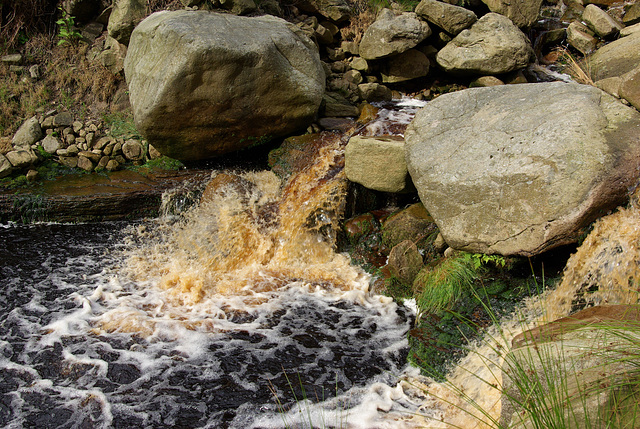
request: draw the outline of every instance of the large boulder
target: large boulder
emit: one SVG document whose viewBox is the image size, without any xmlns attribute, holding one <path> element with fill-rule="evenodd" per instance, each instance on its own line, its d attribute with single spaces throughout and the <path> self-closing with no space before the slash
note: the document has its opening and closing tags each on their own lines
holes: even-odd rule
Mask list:
<svg viewBox="0 0 640 429">
<path fill-rule="evenodd" d="M 366 29 L 359 46 L 359 53 L 361 57 L 367 60 L 377 59 L 399 54 L 404 52 L 414 47 L 425 39 L 431 34 L 431 30 L 427 23 L 419 19 L 415 13 L 407 12 L 397 15 L 388 9 L 383 9 L 379 13 L 375 22 Z"/>
<path fill-rule="evenodd" d="M 416 14 L 441 28 L 448 33 L 455 36 L 465 29 L 468 28 L 477 21 L 477 17 L 475 13 L 465 8 L 437 0 L 422 0 L 415 9 Z"/>
<path fill-rule="evenodd" d="M 636 182 L 640 165 L 640 113 L 592 86 L 554 82 L 474 88 L 440 96 L 419 111 L 405 133 L 405 144 L 408 169 L 422 201 L 437 223 L 446 241 L 451 247 L 471 252 L 534 255 L 557 246 L 575 241 L 583 228 L 601 214 L 625 201 L 628 191 Z"/>
<path fill-rule="evenodd" d="M 511 1 L 509 0 L 482 0 L 488 7 L 491 11 L 505 16 L 511 20 L 516 25 L 521 28 L 529 28 L 537 21 L 542 3 L 542 0 Z"/>
<path fill-rule="evenodd" d="M 471 28 L 462 31 L 437 54 L 436 61 L 445 71 L 460 74 L 487 74 L 492 75 L 506 73 L 527 66 L 533 54 L 533 50 L 529 40 L 524 33 L 520 30 L 507 18 L 499 14 L 489 13 L 477 21 Z"/>
<path fill-rule="evenodd" d="M 325 77 L 316 46 L 296 27 L 279 18 L 268 16 L 252 18 L 200 11 L 157 12 L 144 20 L 133 32 L 125 63 L 125 69 L 136 126 L 149 142 L 165 155 L 186 161 L 210 158 L 253 145 L 306 127 L 313 121 L 323 97 Z"/>
</svg>

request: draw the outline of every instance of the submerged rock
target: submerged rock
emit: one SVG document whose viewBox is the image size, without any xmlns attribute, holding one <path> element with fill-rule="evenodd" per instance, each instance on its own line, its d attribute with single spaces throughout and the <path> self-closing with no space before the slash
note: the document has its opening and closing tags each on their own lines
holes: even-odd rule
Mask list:
<svg viewBox="0 0 640 429">
<path fill-rule="evenodd" d="M 432 101 L 418 113 L 404 135 L 408 169 L 422 201 L 439 226 L 445 240 L 451 247 L 471 252 L 534 255 L 557 246 L 575 241 L 583 227 L 626 200 L 629 187 L 635 185 L 640 167 L 640 114 L 598 89 L 591 86 L 555 82 L 475 88 L 443 95 Z"/>
<path fill-rule="evenodd" d="M 251 18 L 199 11 L 163 12 L 153 14 L 140 24 L 133 33 L 125 63 L 125 71 L 137 128 L 156 149 L 165 155 L 181 160 L 194 160 L 210 158 L 253 145 L 305 128 L 313 121 L 322 100 L 325 83 L 325 76 L 316 47 L 298 28 L 281 19 L 270 16 Z"/>
</svg>

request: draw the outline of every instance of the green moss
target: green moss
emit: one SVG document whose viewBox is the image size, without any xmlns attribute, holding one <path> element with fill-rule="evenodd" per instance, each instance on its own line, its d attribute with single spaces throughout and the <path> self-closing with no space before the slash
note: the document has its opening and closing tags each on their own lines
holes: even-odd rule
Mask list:
<svg viewBox="0 0 640 429">
<path fill-rule="evenodd" d="M 141 139 L 142 137 L 135 125 L 133 114 L 130 112 L 118 112 L 109 114 L 103 116 L 103 120 L 109 129 L 110 130 L 109 134 L 113 137 L 127 139 L 134 138 Z"/>
</svg>

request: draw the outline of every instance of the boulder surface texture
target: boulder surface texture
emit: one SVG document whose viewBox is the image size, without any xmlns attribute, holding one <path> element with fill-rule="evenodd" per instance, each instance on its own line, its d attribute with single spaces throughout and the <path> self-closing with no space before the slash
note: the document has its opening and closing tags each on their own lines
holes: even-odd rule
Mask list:
<svg viewBox="0 0 640 429">
<path fill-rule="evenodd" d="M 402 13 L 401 15 L 395 15 L 390 9 L 382 9 L 379 13 L 374 23 L 368 27 L 363 36 L 359 48 L 359 53 L 361 57 L 367 60 L 372 60 L 392 56 L 405 52 L 414 47 L 431 35 L 431 30 L 427 23 L 419 19 L 415 13 L 409 12 Z"/>
<path fill-rule="evenodd" d="M 212 158 L 305 128 L 313 121 L 324 95 L 325 77 L 316 46 L 294 26 L 279 18 L 268 16 L 252 18 L 200 11 L 163 11 L 151 15 L 133 31 L 125 64 L 125 70 L 136 126 L 154 147 L 163 154 L 184 161 Z"/>
<path fill-rule="evenodd" d="M 560 245 L 574 242 L 582 229 L 604 212 L 625 201 L 630 187 L 636 182 L 640 165 L 640 114 L 593 86 L 555 82 L 475 88 L 439 96 L 419 111 L 404 135 L 408 170 L 423 203 L 438 225 L 445 240 L 451 247 L 474 252 L 531 256 Z"/>
<path fill-rule="evenodd" d="M 468 29 L 462 31 L 437 54 L 437 62 L 445 71 L 460 74 L 487 74 L 492 75 L 506 73 L 527 66 L 533 54 L 533 50 L 527 36 L 507 18 L 495 13 L 489 13 L 481 18 Z"/>
</svg>

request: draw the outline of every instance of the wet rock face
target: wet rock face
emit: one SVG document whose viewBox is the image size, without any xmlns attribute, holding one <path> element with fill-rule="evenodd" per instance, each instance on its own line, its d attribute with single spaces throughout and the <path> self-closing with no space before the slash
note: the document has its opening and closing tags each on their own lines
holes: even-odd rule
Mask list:
<svg viewBox="0 0 640 429">
<path fill-rule="evenodd" d="M 132 35 L 125 63 L 125 71 L 137 128 L 162 154 L 181 160 L 194 160 L 211 158 L 302 129 L 310 124 L 318 111 L 324 91 L 325 76 L 316 47 L 298 28 L 278 18 L 268 16 L 251 18 L 197 11 L 156 12 L 140 24 Z"/>
<path fill-rule="evenodd" d="M 541 83 L 470 89 L 441 96 L 431 102 L 419 112 L 405 134 L 408 169 L 422 201 L 438 225 L 446 242 L 452 247 L 473 252 L 532 255 L 575 240 L 580 230 L 603 212 L 620 204 L 627 198 L 627 188 L 636 180 L 639 163 L 638 153 L 640 114 L 594 87 L 574 84 Z"/>
</svg>

